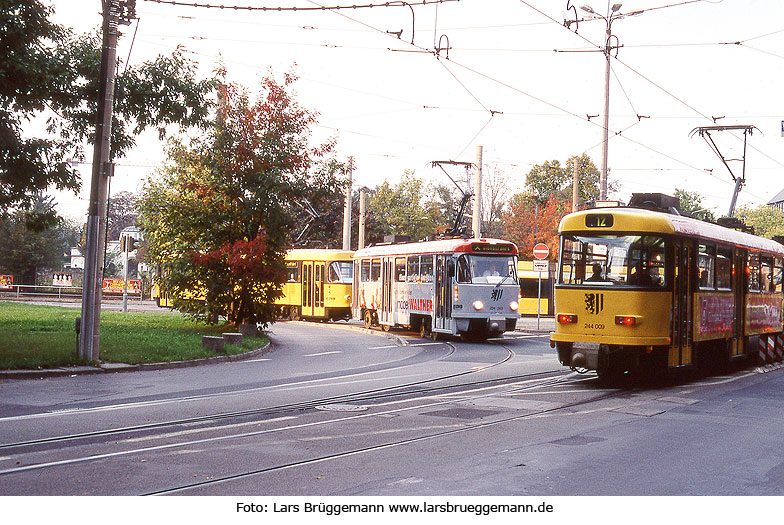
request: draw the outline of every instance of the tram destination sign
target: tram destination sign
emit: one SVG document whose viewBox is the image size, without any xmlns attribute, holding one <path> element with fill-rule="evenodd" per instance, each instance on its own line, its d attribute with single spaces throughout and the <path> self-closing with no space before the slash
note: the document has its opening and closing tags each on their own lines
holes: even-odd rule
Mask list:
<svg viewBox="0 0 784 525">
<path fill-rule="evenodd" d="M 509 244 L 480 244 L 476 243 L 472 245 L 472 252 L 495 253 L 512 253 L 514 250 L 513 245 Z"/>
</svg>

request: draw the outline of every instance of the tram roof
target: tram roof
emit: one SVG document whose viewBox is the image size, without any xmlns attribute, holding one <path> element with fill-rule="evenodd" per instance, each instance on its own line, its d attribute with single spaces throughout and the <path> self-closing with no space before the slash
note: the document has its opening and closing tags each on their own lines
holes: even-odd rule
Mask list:
<svg viewBox="0 0 784 525">
<path fill-rule="evenodd" d="M 590 232 L 598 234 L 605 232 L 645 232 L 683 235 L 743 247 L 761 250 L 784 256 L 784 246 L 775 241 L 692 218 L 636 208 L 598 208 L 569 214 L 562 219 L 559 226 L 559 232 Z M 612 224 L 608 226 L 588 226 L 587 216 L 612 216 Z"/>
<path fill-rule="evenodd" d="M 492 238 L 469 239 L 445 239 L 441 240 L 379 245 L 362 249 L 354 253 L 354 258 L 373 256 L 407 255 L 420 254 L 451 253 L 453 252 L 464 253 L 491 254 L 517 255 L 518 251 L 517 246 L 511 242 Z"/>
<path fill-rule="evenodd" d="M 285 260 L 337 260 L 350 261 L 354 252 L 349 250 L 329 249 L 291 249 L 286 252 Z"/>
</svg>

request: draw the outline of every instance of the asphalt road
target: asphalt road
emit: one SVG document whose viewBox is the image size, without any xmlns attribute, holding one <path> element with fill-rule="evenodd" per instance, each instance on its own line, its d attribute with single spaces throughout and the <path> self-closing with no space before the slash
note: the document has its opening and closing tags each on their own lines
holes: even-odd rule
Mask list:
<svg viewBox="0 0 784 525">
<path fill-rule="evenodd" d="M 737 369 L 714 377 L 679 376 L 657 383 L 629 383 L 617 389 L 600 388 L 594 375 L 580 376 L 559 365 L 544 333 L 516 332 L 486 343 L 423 340 L 402 331 L 386 335 L 341 324 L 279 323 L 272 328 L 273 352 L 252 360 L 180 369 L 0 382 L 0 495 L 171 495 L 370 496 L 784 495 L 784 462 L 780 448 L 784 406 L 784 377 L 779 367 Z"/>
</svg>

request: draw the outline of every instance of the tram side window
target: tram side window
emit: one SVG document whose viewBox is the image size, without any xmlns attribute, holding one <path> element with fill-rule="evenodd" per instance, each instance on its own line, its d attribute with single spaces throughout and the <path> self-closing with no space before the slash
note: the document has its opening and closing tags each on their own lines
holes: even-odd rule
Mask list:
<svg viewBox="0 0 784 525">
<path fill-rule="evenodd" d="M 730 249 L 718 247 L 717 251 L 716 266 L 716 287 L 720 289 L 731 289 L 732 265 L 732 253 Z"/>
<path fill-rule="evenodd" d="M 699 286 L 701 288 L 714 288 L 715 264 L 715 247 L 700 244 L 698 248 L 698 264 Z"/>
<path fill-rule="evenodd" d="M 299 264 L 296 262 L 286 263 L 287 279 L 286 283 L 299 283 Z"/>
<path fill-rule="evenodd" d="M 380 280 L 381 276 L 381 259 L 373 259 L 371 263 L 370 274 L 370 280 L 375 282 Z"/>
<path fill-rule="evenodd" d="M 760 290 L 766 292 L 772 292 L 775 288 L 773 281 L 773 260 L 768 257 L 760 257 Z"/>
<path fill-rule="evenodd" d="M 746 272 L 747 272 L 747 276 L 748 290 L 753 291 L 760 291 L 760 261 L 759 254 L 749 254 Z"/>
<path fill-rule="evenodd" d="M 361 282 L 368 282 L 371 280 L 370 265 L 370 260 L 366 259 L 361 261 Z"/>
<path fill-rule="evenodd" d="M 416 283 L 418 279 L 419 269 L 419 256 L 409 256 L 407 260 L 407 281 L 410 283 Z"/>
<path fill-rule="evenodd" d="M 782 277 L 784 274 L 784 268 L 782 268 L 784 261 L 782 258 L 775 258 L 775 264 L 773 278 L 774 291 L 778 293 L 782 293 Z"/>
<path fill-rule="evenodd" d="M 401 257 L 395 259 L 395 263 L 394 278 L 395 282 L 406 282 L 406 259 Z"/>
<path fill-rule="evenodd" d="M 420 263 L 420 272 L 421 282 L 426 283 L 433 282 L 433 260 L 432 256 L 422 256 Z"/>
</svg>

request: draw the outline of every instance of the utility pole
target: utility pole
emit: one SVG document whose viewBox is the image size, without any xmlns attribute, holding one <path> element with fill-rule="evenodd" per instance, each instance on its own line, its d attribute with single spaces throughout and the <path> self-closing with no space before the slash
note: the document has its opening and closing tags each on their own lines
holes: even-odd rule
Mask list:
<svg viewBox="0 0 784 525">
<path fill-rule="evenodd" d="M 483 146 L 479 145 L 476 150 L 476 159 L 474 185 L 474 200 L 472 222 L 472 227 L 475 239 L 481 238 L 481 210 L 482 188 L 482 173 L 483 151 Z"/>
<path fill-rule="evenodd" d="M 572 212 L 576 212 L 578 207 L 579 201 L 579 157 L 575 157 L 575 160 L 573 164 L 573 181 L 572 204 Z"/>
<path fill-rule="evenodd" d="M 348 159 L 348 165 L 347 170 L 348 180 L 346 188 L 346 192 L 344 208 L 343 235 L 342 249 L 346 251 L 350 250 L 351 238 L 351 213 L 352 201 L 351 197 L 353 162 L 353 157 L 349 156 Z"/>
<path fill-rule="evenodd" d="M 579 7 L 584 11 L 589 14 L 591 19 L 601 19 L 605 21 L 606 25 L 605 41 L 603 51 L 606 60 L 605 73 L 604 107 L 603 126 L 602 158 L 600 178 L 600 185 L 599 200 L 607 200 L 608 155 L 609 121 L 610 101 L 609 103 L 610 88 L 611 54 L 613 49 L 618 49 L 621 45 L 612 45 L 611 41 L 613 37 L 611 26 L 613 21 L 624 17 L 638 15 L 646 10 L 639 10 L 623 14 L 618 12 L 621 8 L 623 4 L 615 3 L 609 10 L 607 17 L 598 13 L 592 8 L 586 5 Z"/>
<path fill-rule="evenodd" d="M 359 195 L 359 203 L 358 232 L 358 249 L 361 249 L 365 247 L 365 230 L 366 226 L 365 222 L 366 218 L 366 195 L 365 188 L 361 188 Z"/>
<path fill-rule="evenodd" d="M 103 39 L 98 100 L 90 198 L 88 212 L 86 247 L 83 289 L 79 357 L 89 361 L 98 361 L 100 354 L 100 313 L 102 297 L 102 284 L 104 257 L 103 247 L 105 242 L 108 187 L 108 179 L 110 171 L 110 159 L 112 111 L 113 102 L 120 7 L 120 0 L 103 0 Z"/>
</svg>

